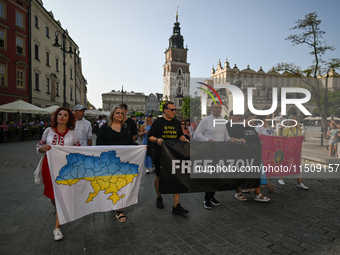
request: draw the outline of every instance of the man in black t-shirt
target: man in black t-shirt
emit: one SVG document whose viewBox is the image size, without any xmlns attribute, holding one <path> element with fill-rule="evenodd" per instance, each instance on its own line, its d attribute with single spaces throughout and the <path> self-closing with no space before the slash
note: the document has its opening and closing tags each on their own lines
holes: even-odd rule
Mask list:
<svg viewBox="0 0 340 255">
<path fill-rule="evenodd" d="M 130 118 L 126 117 L 125 122 L 127 124 L 128 128 L 130 131 L 133 143 L 134 142 L 135 142 L 137 135 L 137 127 L 135 121 Z M 128 110 L 128 108 L 126 104 L 125 103 L 121 103 L 123 104 L 118 105 L 124 109 L 126 114 L 127 114 Z"/>
<path fill-rule="evenodd" d="M 159 179 L 160 171 L 161 151 L 161 147 L 163 140 L 179 140 L 189 142 L 184 136 L 181 128 L 180 123 L 177 119 L 174 119 L 176 109 L 173 102 L 167 101 L 163 106 L 163 116 L 155 120 L 152 125 L 148 134 L 149 140 L 151 142 L 156 143 L 154 150 L 154 158 L 156 173 L 156 177 L 154 182 L 157 195 L 157 199 L 156 204 L 157 208 L 164 208 L 161 194 L 159 192 Z M 183 215 L 188 213 L 190 211 L 183 209 L 179 203 L 180 194 L 173 194 L 174 204 L 172 209 L 172 213 L 176 215 Z"/>
</svg>

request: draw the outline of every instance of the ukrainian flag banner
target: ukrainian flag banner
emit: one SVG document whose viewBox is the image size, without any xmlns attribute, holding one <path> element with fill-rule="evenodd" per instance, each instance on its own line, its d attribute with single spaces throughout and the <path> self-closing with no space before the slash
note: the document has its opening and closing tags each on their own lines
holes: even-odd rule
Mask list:
<svg viewBox="0 0 340 255">
<path fill-rule="evenodd" d="M 146 149 L 145 146 L 87 146 L 82 147 L 66 146 L 53 146 L 53 144 L 47 154 L 52 182 L 60 225 L 78 219 L 94 212 L 104 212 L 124 208 L 137 203 L 142 171 L 144 163 Z"/>
</svg>

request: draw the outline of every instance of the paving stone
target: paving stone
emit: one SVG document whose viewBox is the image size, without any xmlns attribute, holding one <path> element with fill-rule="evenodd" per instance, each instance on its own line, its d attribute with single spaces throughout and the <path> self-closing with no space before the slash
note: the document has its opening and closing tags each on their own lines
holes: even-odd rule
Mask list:
<svg viewBox="0 0 340 255">
<path fill-rule="evenodd" d="M 246 194 L 248 201 L 243 203 L 233 197 L 234 191 L 217 192 L 218 198 L 222 204 L 211 211 L 205 210 L 202 205 L 203 193 L 181 194 L 181 203 L 191 212 L 185 217 L 178 217 L 171 214 L 172 195 L 164 195 L 165 208 L 161 211 L 155 207 L 154 174 L 143 175 L 139 195 L 139 203 L 124 209 L 129 219 L 123 225 L 116 220 L 114 212 L 95 213 L 73 222 L 63 225 L 64 240 L 54 242 L 52 233 L 55 222 L 54 210 L 49 200 L 42 195 L 43 185 L 34 185 L 32 174 L 40 158 L 33 150 L 37 141 L 28 141 L 24 143 L 0 144 L 1 157 L 0 174 L 2 181 L 0 189 L 0 254 L 86 254 L 215 254 L 304 254 L 337 254 L 340 248 L 338 211 L 340 200 L 334 191 L 340 191 L 337 179 L 304 179 L 303 182 L 311 188 L 306 192 L 295 188 L 296 179 L 286 178 L 286 186 L 279 186 L 275 178 L 270 182 L 278 189 L 270 195 L 264 188 L 263 193 L 273 199 L 269 204 L 254 203 L 252 194 Z M 303 150 L 311 152 L 313 148 L 307 144 Z"/>
<path fill-rule="evenodd" d="M 287 255 L 291 253 L 292 251 L 287 249 L 280 245 L 275 245 L 275 244 L 269 248 L 274 251 L 275 251 L 280 254 Z"/>
<path fill-rule="evenodd" d="M 291 243 L 285 242 L 281 245 L 284 247 L 292 251 L 302 254 L 302 253 L 304 249 L 296 245 L 295 245 Z"/>
</svg>

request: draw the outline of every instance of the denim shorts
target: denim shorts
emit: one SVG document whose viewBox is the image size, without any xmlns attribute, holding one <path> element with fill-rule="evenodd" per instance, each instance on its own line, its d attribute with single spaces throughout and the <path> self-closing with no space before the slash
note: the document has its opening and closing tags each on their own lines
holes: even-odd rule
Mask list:
<svg viewBox="0 0 340 255">
<path fill-rule="evenodd" d="M 329 141 L 329 145 L 337 145 L 338 143 L 338 139 L 336 138 L 330 138 Z"/>
</svg>

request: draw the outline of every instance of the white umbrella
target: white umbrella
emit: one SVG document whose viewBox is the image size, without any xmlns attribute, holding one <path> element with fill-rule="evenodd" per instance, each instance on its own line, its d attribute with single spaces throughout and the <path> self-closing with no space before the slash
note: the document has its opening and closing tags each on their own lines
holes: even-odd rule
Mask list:
<svg viewBox="0 0 340 255">
<path fill-rule="evenodd" d="M 104 111 L 97 111 L 100 115 L 104 115 L 109 116 L 110 114 L 110 112 Z M 96 110 L 95 109 L 95 111 L 96 111 Z"/>
<path fill-rule="evenodd" d="M 0 106 L 0 112 L 17 113 L 24 113 L 43 114 L 47 114 L 47 111 L 39 107 L 32 104 L 26 102 L 22 100 L 18 100 L 7 104 L 1 105 Z"/>
<path fill-rule="evenodd" d="M 94 110 L 90 110 L 93 112 L 98 115 L 103 115 L 103 112 L 101 111 L 99 111 L 95 109 Z"/>
<path fill-rule="evenodd" d="M 0 106 L 0 112 L 15 113 L 19 113 L 20 117 L 20 123 L 21 121 L 21 114 L 23 113 L 42 114 L 47 114 L 47 112 L 43 109 L 39 107 L 32 104 L 26 102 L 22 100 L 19 100 L 6 104 Z"/>
<path fill-rule="evenodd" d="M 340 118 L 336 117 L 333 117 L 334 120 L 340 120 Z M 331 120 L 331 117 L 328 117 L 327 120 Z"/>
<path fill-rule="evenodd" d="M 60 107 L 62 107 L 58 105 L 54 105 L 46 108 L 43 109 L 49 113 L 47 114 L 52 114 Z"/>
<path fill-rule="evenodd" d="M 316 120 L 312 117 L 307 117 L 305 118 L 303 119 L 305 120 Z"/>
<path fill-rule="evenodd" d="M 89 116 L 96 117 L 98 114 L 90 110 L 85 110 L 85 116 Z"/>
</svg>

